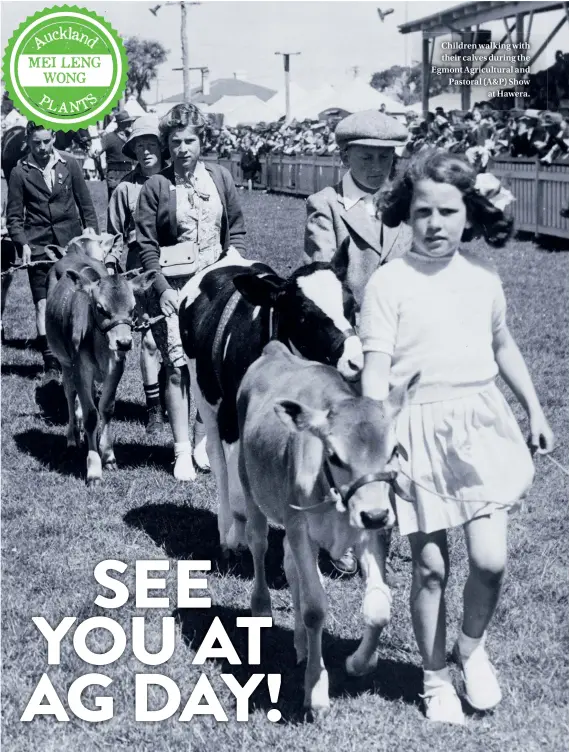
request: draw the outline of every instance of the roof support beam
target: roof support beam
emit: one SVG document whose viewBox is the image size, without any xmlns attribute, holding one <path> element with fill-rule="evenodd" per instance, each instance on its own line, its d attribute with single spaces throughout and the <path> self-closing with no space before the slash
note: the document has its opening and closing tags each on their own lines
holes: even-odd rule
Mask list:
<svg viewBox="0 0 569 752">
<path fill-rule="evenodd" d="M 549 44 L 569 18 L 569 9 L 566 16 L 559 21 L 555 28 L 551 31 L 549 35 L 536 52 L 531 59 L 527 65 L 527 67 L 531 67 L 537 60 Z M 567 9 L 567 3 L 566 5 L 566 11 Z"/>
<path fill-rule="evenodd" d="M 497 7 L 491 2 L 480 4 L 481 9 L 474 12 L 466 12 L 462 15 L 457 14 L 453 16 L 443 13 L 434 16 L 430 22 L 426 19 L 420 20 L 399 26 L 401 33 L 408 33 L 422 30 L 424 35 L 432 37 L 448 34 L 449 27 L 454 27 L 454 30 L 463 29 L 469 26 L 483 24 L 502 19 L 506 16 L 519 15 L 527 15 L 531 13 L 538 13 L 556 9 L 560 10 L 564 7 L 564 3 L 550 3 L 532 0 L 521 2 L 500 3 Z M 483 5 L 494 6 L 485 9 Z"/>
<path fill-rule="evenodd" d="M 485 69 L 488 64 L 494 60 L 494 56 L 498 51 L 499 48 L 491 52 L 487 59 L 483 62 L 479 69 L 477 74 L 471 76 L 469 80 L 471 82 L 476 79 L 481 72 Z M 504 43 L 508 36 L 508 33 L 501 38 L 499 43 L 499 47 Z M 515 23 L 511 28 L 506 30 L 511 34 L 515 27 Z"/>
</svg>

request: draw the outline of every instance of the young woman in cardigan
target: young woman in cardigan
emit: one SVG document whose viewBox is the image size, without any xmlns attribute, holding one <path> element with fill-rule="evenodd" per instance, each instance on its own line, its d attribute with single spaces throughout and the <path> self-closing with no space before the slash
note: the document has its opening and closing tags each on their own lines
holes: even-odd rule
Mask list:
<svg viewBox="0 0 569 752">
<path fill-rule="evenodd" d="M 200 110 L 192 104 L 179 104 L 163 117 L 159 127 L 162 144 L 169 149 L 172 164 L 159 174 L 150 177 L 142 187 L 135 218 L 136 236 L 142 268 L 160 272 L 148 297 L 148 312 L 151 318 L 162 312 L 167 318 L 154 325 L 152 331 L 167 369 L 166 403 L 174 439 L 175 458 L 174 475 L 177 479 L 190 481 L 195 479 L 188 420 L 189 394 L 189 375 L 181 342 L 178 320 L 179 292 L 193 274 L 214 263 L 232 246 L 239 251 L 244 251 L 245 225 L 234 182 L 229 172 L 216 164 L 205 164 L 199 159 L 206 122 Z M 172 275 L 160 262 L 161 253 L 182 243 L 193 244 L 197 251 L 197 263 L 191 272 L 177 275 L 174 266 Z M 195 427 L 193 459 L 199 467 L 208 467 L 203 426 L 197 415 Z"/>
</svg>

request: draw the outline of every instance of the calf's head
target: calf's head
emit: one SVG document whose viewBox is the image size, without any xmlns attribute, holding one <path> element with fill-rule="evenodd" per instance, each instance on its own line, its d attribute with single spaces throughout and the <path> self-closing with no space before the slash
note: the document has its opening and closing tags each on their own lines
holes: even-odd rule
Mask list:
<svg viewBox="0 0 569 752">
<path fill-rule="evenodd" d="M 120 234 L 113 235 L 105 232 L 98 235 L 92 228 L 86 228 L 81 235 L 72 239 L 67 245 L 65 249 L 55 245 L 48 245 L 47 248 L 55 253 L 56 257 L 72 254 L 83 254 L 91 258 L 104 263 L 110 256 L 114 260 L 119 259 L 123 249 L 123 236 Z"/>
<path fill-rule="evenodd" d="M 398 445 L 395 432 L 395 423 L 399 414 L 412 394 L 419 378 L 417 373 L 408 383 L 392 389 L 387 399 L 382 402 L 363 397 L 347 397 L 334 404 L 328 409 L 315 409 L 299 402 L 288 400 L 279 400 L 275 405 L 276 414 L 289 429 L 309 432 L 319 439 L 323 466 L 328 464 L 328 477 L 332 479 L 341 496 L 342 503 L 340 507 L 348 513 L 350 525 L 357 528 L 376 529 L 392 527 L 395 522 L 394 511 L 387 495 L 378 493 L 378 484 L 393 483 L 397 476 L 397 461 Z M 318 445 L 315 441 L 309 445 L 315 452 Z"/>
<path fill-rule="evenodd" d="M 150 287 L 156 275 L 155 271 L 146 272 L 137 276 L 133 279 L 127 279 L 119 275 L 108 276 L 94 281 L 89 281 L 81 272 L 71 269 L 65 273 L 73 282 L 78 290 L 88 296 L 92 320 L 97 330 L 105 336 L 109 349 L 121 357 L 132 348 L 132 338 L 133 316 L 135 304 L 135 294 L 143 292 Z"/>
<path fill-rule="evenodd" d="M 331 263 L 315 262 L 298 269 L 287 280 L 278 280 L 274 277 L 262 277 L 251 274 L 238 275 L 234 280 L 235 286 L 249 302 L 256 306 L 269 306 L 274 308 L 279 340 L 292 346 L 293 351 L 305 358 L 333 366 L 347 379 L 352 380 L 358 376 L 363 366 L 363 355 L 361 342 L 354 330 L 357 305 L 354 296 L 346 283 L 347 267 L 347 253 L 344 245 L 339 250 Z"/>
</svg>

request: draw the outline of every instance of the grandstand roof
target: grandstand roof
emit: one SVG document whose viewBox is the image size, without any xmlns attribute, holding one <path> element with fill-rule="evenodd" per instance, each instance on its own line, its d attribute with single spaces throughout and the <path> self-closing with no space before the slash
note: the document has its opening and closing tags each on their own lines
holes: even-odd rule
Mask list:
<svg viewBox="0 0 569 752">
<path fill-rule="evenodd" d="M 263 101 L 269 100 L 276 92 L 272 89 L 235 78 L 222 78 L 211 81 L 210 88 L 210 95 L 204 96 L 201 92 L 201 88 L 196 88 L 192 90 L 192 101 L 197 104 L 204 103 L 210 105 L 215 103 L 224 96 L 240 97 L 238 96 L 255 96 Z M 168 103 L 176 103 L 184 101 L 183 93 L 172 96 L 162 101 Z"/>
<path fill-rule="evenodd" d="M 484 1 L 463 3 L 448 9 L 399 26 L 399 30 L 403 34 L 422 31 L 426 37 L 432 37 L 447 34 L 451 31 L 457 31 L 465 28 L 498 20 L 519 14 L 539 13 L 564 9 L 564 2 L 531 1 L 515 2 L 497 2 L 485 0 Z"/>
</svg>

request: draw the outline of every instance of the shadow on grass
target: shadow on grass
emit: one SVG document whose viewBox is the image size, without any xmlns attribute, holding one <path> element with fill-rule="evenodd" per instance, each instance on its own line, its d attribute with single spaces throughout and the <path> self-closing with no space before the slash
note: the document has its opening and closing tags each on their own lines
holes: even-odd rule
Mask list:
<svg viewBox="0 0 569 752">
<path fill-rule="evenodd" d="M 29 379 L 35 379 L 39 374 L 43 372 L 43 366 L 39 364 L 2 364 L 1 369 L 1 375 L 14 375 Z"/>
<path fill-rule="evenodd" d="M 282 676 L 278 705 L 285 723 L 293 724 L 305 721 L 306 712 L 302 706 L 305 663 L 297 666 L 292 631 L 275 625 L 271 628 L 261 630 L 261 662 L 259 666 L 248 666 L 248 630 L 236 626 L 236 619 L 241 616 L 250 616 L 250 612 L 242 609 L 212 605 L 211 609 L 176 609 L 173 614 L 180 624 L 183 639 L 193 650 L 197 650 L 214 619 L 219 618 L 244 665 L 231 665 L 226 659 L 210 659 L 220 667 L 222 673 L 232 674 L 243 686 L 253 673 L 276 673 Z M 418 704 L 418 695 L 422 688 L 422 677 L 419 667 L 388 658 L 380 658 L 375 672 L 369 676 L 357 679 L 347 676 L 344 666 L 345 660 L 357 647 L 359 640 L 339 638 L 325 631 L 323 635 L 323 657 L 329 676 L 329 697 L 356 697 L 362 694 L 374 694 L 393 701 L 401 699 L 408 704 Z M 273 707 L 268 690 L 267 684 L 264 680 L 252 696 L 250 710 L 259 709 L 267 711 Z"/>
<path fill-rule="evenodd" d="M 20 339 L 11 338 L 9 339 L 4 339 L 2 342 L 2 348 L 7 347 L 12 348 L 18 350 L 26 350 L 37 351 L 37 349 L 34 345 L 34 339 L 32 338 L 28 339 L 24 338 Z"/>
<path fill-rule="evenodd" d="M 85 474 L 85 451 L 81 448 L 68 451 L 65 436 L 61 434 L 47 433 L 38 429 L 31 429 L 14 435 L 14 440 L 19 450 L 37 459 L 46 467 L 61 474 L 82 478 Z"/>
<path fill-rule="evenodd" d="M 67 404 L 63 384 L 53 381 L 45 385 L 36 387 L 35 398 L 43 419 L 47 422 L 54 425 L 66 425 L 68 418 Z M 117 399 L 113 416 L 113 421 L 122 422 L 134 422 L 143 423 L 145 418 L 145 407 L 141 404 Z M 37 368 L 38 373 L 43 370 L 41 366 L 9 366 L 6 368 Z M 2 366 L 2 374 L 6 367 Z"/>
<path fill-rule="evenodd" d="M 216 515 L 207 509 L 186 507 L 166 503 L 164 504 L 151 504 L 131 510 L 124 516 L 125 523 L 131 527 L 144 531 L 170 557 L 177 559 L 211 560 L 213 570 L 239 578 L 249 580 L 253 578 L 253 563 L 249 550 L 240 555 L 231 554 L 225 557 L 220 546 Z M 270 588 L 281 589 L 287 585 L 283 570 L 283 545 L 284 531 L 271 528 L 269 532 L 269 546 L 266 558 L 266 575 Z"/>
<path fill-rule="evenodd" d="M 64 390 L 62 385 L 56 381 L 50 381 L 44 385 L 39 385 L 35 391 L 35 400 L 40 410 L 40 414 L 43 420 L 52 425 L 65 425 L 68 420 L 67 402 L 65 396 Z"/>
<path fill-rule="evenodd" d="M 113 420 L 124 422 L 133 422 L 144 423 L 146 418 L 146 408 L 143 404 L 129 401 L 117 400 L 115 406 Z"/>
<path fill-rule="evenodd" d="M 531 232 L 520 230 L 515 233 L 515 239 L 524 242 L 532 241 L 538 248 L 545 251 L 554 252 L 567 251 L 567 242 L 566 238 L 557 237 L 552 235 L 547 235 L 541 234 L 537 236 Z"/>
</svg>

